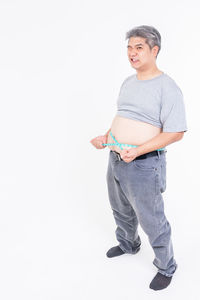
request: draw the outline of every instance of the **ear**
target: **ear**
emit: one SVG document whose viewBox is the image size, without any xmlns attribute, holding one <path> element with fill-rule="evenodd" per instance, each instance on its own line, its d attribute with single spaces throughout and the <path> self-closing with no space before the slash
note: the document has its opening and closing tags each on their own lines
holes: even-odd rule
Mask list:
<svg viewBox="0 0 200 300">
<path fill-rule="evenodd" d="M 159 48 L 156 44 L 152 49 L 153 54 L 156 58 L 156 56 L 158 52 Z"/>
</svg>

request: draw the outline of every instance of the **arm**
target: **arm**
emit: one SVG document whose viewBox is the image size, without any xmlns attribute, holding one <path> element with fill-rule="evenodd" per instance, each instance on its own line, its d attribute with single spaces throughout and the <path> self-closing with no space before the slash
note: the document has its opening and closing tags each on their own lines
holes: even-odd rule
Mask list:
<svg viewBox="0 0 200 300">
<path fill-rule="evenodd" d="M 152 139 L 134 149 L 138 150 L 137 151 L 137 156 L 139 156 L 146 153 L 162 148 L 170 144 L 178 141 L 181 140 L 184 134 L 184 132 L 161 132 L 161 133 L 154 137 Z"/>
</svg>

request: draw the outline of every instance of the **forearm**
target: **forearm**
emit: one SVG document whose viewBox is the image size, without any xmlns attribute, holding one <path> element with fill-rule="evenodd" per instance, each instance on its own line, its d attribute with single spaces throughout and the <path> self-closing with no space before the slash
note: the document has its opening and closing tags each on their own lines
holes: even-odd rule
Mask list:
<svg viewBox="0 0 200 300">
<path fill-rule="evenodd" d="M 173 133 L 169 132 L 161 132 L 161 133 L 154 137 L 152 139 L 141 145 L 136 148 L 138 153 L 137 156 L 139 156 L 146 153 L 162 148 L 166 147 L 166 146 L 179 140 L 182 138 L 182 133 L 178 132 Z"/>
</svg>

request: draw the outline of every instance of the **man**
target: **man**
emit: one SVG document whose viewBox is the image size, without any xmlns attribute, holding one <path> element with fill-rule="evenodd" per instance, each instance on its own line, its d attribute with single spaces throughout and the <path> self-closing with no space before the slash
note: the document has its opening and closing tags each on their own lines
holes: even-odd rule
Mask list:
<svg viewBox="0 0 200 300">
<path fill-rule="evenodd" d="M 162 290 L 170 284 L 172 277 L 177 268 L 177 264 L 174 258 L 173 248 L 171 238 L 171 227 L 164 213 L 164 206 L 162 194 L 166 188 L 166 152 L 165 147 L 170 144 L 179 141 L 187 130 L 184 102 L 181 90 L 172 78 L 158 69 L 156 62 L 157 56 L 161 48 L 161 35 L 153 26 L 142 25 L 134 28 L 127 33 L 128 45 L 128 57 L 132 67 L 136 70 L 136 74 L 130 76 L 125 79 L 121 87 L 117 103 L 118 107 L 117 115 L 113 121 L 111 128 L 104 136 L 98 136 L 90 141 L 98 149 L 102 149 L 109 145 L 110 150 L 107 174 L 108 195 L 117 227 L 116 234 L 119 245 L 111 248 L 107 253 L 107 257 L 113 257 L 127 253 L 135 254 L 140 250 L 141 240 L 138 234 L 138 223 L 147 235 L 155 254 L 154 265 L 158 268 L 158 272 L 151 282 L 149 287 L 154 290 Z M 111 141 L 111 136 L 115 142 Z"/>
</svg>

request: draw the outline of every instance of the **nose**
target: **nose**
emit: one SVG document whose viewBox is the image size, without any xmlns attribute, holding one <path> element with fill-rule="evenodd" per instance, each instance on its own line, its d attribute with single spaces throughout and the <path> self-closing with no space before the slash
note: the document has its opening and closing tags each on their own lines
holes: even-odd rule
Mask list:
<svg viewBox="0 0 200 300">
<path fill-rule="evenodd" d="M 137 56 L 137 51 L 133 49 L 131 49 L 129 53 L 130 56 L 133 57 Z"/>
</svg>

